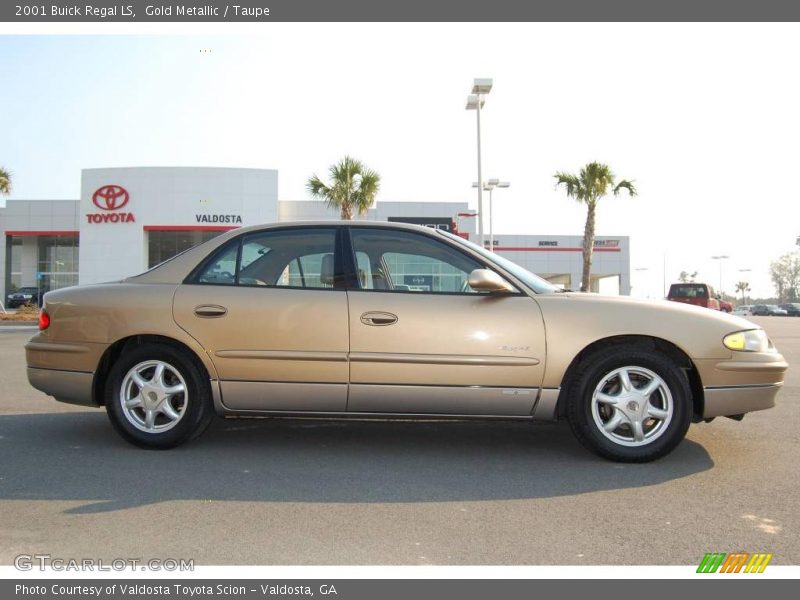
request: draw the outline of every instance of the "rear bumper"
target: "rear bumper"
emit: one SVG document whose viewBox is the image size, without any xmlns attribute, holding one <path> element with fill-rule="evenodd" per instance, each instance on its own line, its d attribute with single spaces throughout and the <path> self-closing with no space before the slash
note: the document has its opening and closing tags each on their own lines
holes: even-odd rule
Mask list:
<svg viewBox="0 0 800 600">
<path fill-rule="evenodd" d="M 775 406 L 775 398 L 782 386 L 782 384 L 750 385 L 707 387 L 703 389 L 705 397 L 703 418 L 710 418 L 720 416 L 740 415 L 749 412 L 767 409 Z"/>
<path fill-rule="evenodd" d="M 89 372 L 70 371 L 27 367 L 27 376 L 30 384 L 36 389 L 54 397 L 57 401 L 88 406 L 95 406 L 92 397 L 93 373 Z"/>
</svg>

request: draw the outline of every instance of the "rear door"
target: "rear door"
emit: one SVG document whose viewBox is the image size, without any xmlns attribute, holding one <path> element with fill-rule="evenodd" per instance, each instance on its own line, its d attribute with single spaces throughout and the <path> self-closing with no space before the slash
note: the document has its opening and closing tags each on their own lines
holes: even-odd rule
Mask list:
<svg viewBox="0 0 800 600">
<path fill-rule="evenodd" d="M 346 292 L 336 269 L 337 227 L 293 227 L 252 233 L 233 240 L 208 260 L 187 283 L 178 288 L 174 301 L 174 317 L 179 325 L 203 345 L 218 371 L 223 402 L 228 408 L 240 410 L 303 411 L 342 411 L 346 409 L 348 377 L 348 317 Z"/>
<path fill-rule="evenodd" d="M 536 302 L 526 295 L 477 293 L 466 284 L 470 271 L 483 266 L 468 255 L 435 237 L 407 230 L 352 226 L 350 233 L 357 271 L 357 289 L 348 290 L 351 343 L 349 411 L 387 413 L 530 415 L 542 380 L 545 358 L 545 335 L 541 313 Z"/>
</svg>

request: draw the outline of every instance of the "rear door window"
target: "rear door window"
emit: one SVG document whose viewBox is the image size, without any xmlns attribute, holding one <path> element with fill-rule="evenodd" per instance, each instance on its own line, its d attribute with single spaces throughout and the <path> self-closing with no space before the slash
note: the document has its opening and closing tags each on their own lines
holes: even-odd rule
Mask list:
<svg viewBox="0 0 800 600">
<path fill-rule="evenodd" d="M 701 284 L 682 284 L 671 286 L 669 296 L 676 298 L 708 298 L 707 286 Z"/>
<path fill-rule="evenodd" d="M 287 229 L 268 230 L 247 235 L 234 241 L 224 248 L 200 270 L 194 282 L 203 284 L 326 289 L 335 288 L 335 251 L 336 230 L 332 228 Z"/>
</svg>

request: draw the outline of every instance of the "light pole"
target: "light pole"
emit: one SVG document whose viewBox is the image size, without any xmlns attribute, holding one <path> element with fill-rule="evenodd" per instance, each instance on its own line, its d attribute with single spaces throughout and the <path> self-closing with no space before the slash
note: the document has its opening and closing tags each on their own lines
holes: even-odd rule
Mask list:
<svg viewBox="0 0 800 600">
<path fill-rule="evenodd" d="M 731 258 L 727 255 L 717 255 L 710 257 L 714 260 L 719 261 L 719 287 L 718 292 L 722 295 L 722 268 L 723 263 L 722 261 Z"/>
<path fill-rule="evenodd" d="M 471 95 L 467 97 L 466 110 L 476 110 L 477 118 L 477 155 L 478 181 L 483 184 L 482 171 L 481 144 L 481 110 L 485 101 L 484 96 L 490 92 L 493 84 L 492 79 L 474 79 L 474 82 Z M 478 230 L 479 246 L 484 247 L 483 210 L 482 195 L 483 185 L 478 185 Z"/>
<path fill-rule="evenodd" d="M 496 188 L 506 188 L 510 187 L 510 182 L 502 182 L 498 179 L 494 178 L 488 180 L 483 186 L 483 191 L 489 191 L 489 228 L 490 242 L 489 247 L 492 252 L 494 251 L 493 222 L 493 190 Z M 477 188 L 479 184 L 477 182 L 473 182 L 472 187 Z"/>
</svg>

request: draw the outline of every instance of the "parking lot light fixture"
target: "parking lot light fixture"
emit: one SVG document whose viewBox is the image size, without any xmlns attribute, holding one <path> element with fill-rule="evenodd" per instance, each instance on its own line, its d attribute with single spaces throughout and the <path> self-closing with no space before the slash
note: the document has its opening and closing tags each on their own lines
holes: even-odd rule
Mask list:
<svg viewBox="0 0 800 600">
<path fill-rule="evenodd" d="M 472 94 L 478 95 L 483 94 L 488 94 L 491 90 L 493 86 L 493 80 L 490 78 L 475 78 L 472 90 Z"/>
</svg>

